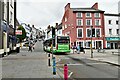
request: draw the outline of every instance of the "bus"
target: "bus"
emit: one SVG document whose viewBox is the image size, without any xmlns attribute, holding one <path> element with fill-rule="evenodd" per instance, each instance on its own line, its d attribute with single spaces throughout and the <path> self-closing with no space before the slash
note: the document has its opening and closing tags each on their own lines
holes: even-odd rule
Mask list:
<svg viewBox="0 0 120 80">
<path fill-rule="evenodd" d="M 43 42 L 43 47 L 44 51 L 48 52 L 52 52 L 52 45 L 53 47 L 53 53 L 69 53 L 70 51 L 70 40 L 69 36 L 56 36 L 53 40 L 53 46 L 52 43 L 52 38 L 48 39 Z"/>
</svg>

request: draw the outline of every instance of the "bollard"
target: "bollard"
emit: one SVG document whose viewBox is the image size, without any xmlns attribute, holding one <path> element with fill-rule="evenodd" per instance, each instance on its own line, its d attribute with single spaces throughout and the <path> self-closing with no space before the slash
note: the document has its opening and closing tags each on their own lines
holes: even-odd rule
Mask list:
<svg viewBox="0 0 120 80">
<path fill-rule="evenodd" d="M 48 53 L 48 66 L 52 66 L 50 64 L 50 53 Z"/>
<path fill-rule="evenodd" d="M 64 80 L 68 80 L 68 67 L 66 63 L 64 66 Z"/>
<path fill-rule="evenodd" d="M 56 75 L 56 66 L 55 57 L 53 57 L 53 75 Z"/>
</svg>

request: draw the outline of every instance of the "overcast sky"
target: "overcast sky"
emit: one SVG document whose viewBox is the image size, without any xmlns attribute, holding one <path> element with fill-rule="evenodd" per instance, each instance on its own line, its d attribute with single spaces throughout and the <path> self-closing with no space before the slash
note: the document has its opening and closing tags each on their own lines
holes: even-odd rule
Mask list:
<svg viewBox="0 0 120 80">
<path fill-rule="evenodd" d="M 118 12 L 118 3 L 120 0 L 93 0 L 89 1 L 91 0 L 83 0 L 85 1 L 81 0 L 18 0 L 17 3 L 17 19 L 18 19 L 20 23 L 33 24 L 34 24 L 36 28 L 40 28 L 41 27 L 42 29 L 46 29 L 48 25 L 55 26 L 55 23 L 60 23 L 63 15 L 64 13 L 64 7 L 67 3 L 71 3 L 71 8 L 75 8 L 90 7 L 95 3 L 98 2 L 98 7 L 100 10 L 104 10 L 106 14 L 107 13 L 113 13 L 117 14 Z"/>
</svg>

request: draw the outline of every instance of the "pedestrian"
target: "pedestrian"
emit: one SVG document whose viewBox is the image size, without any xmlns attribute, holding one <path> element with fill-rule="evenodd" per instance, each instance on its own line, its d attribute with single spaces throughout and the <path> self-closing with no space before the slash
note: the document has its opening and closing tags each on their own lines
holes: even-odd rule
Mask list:
<svg viewBox="0 0 120 80">
<path fill-rule="evenodd" d="M 77 52 L 79 55 L 80 51 L 80 45 L 78 43 L 77 48 Z"/>
<path fill-rule="evenodd" d="M 35 44 L 33 44 L 32 48 L 33 46 L 33 51 L 35 48 Z"/>
</svg>

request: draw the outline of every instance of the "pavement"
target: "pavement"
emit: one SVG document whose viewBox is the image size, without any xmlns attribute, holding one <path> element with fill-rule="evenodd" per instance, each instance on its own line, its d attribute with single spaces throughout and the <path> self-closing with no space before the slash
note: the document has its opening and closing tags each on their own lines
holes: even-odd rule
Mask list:
<svg viewBox="0 0 120 80">
<path fill-rule="evenodd" d="M 120 61 L 119 60 L 120 56 L 118 52 L 120 52 L 118 49 L 114 49 L 108 50 L 106 48 L 105 52 L 97 52 L 97 50 L 93 50 L 93 58 L 91 58 L 91 50 L 87 49 L 85 49 L 85 54 L 81 52 L 80 56 L 75 56 L 79 58 L 79 57 L 82 58 L 80 57 L 86 58 L 92 60 L 94 60 L 104 62 L 118 66 L 120 66 L 120 62 L 119 64 Z M 73 54 L 73 52 L 71 49 L 71 54 Z M 116 52 L 117 53 L 112 53 L 112 52 Z M 77 54 L 77 53 L 76 52 L 76 54 Z"/>
<path fill-rule="evenodd" d="M 32 52 L 28 52 L 28 47 L 22 47 L 20 51 L 20 53 L 16 54 L 11 54 L 7 56 L 2 58 L 2 76 L 3 80 L 5 78 L 39 78 L 39 80 L 40 80 L 44 79 L 42 78 L 50 80 L 52 79 L 53 80 L 57 78 L 57 79 L 60 78 L 61 78 L 59 74 L 59 73 L 56 72 L 56 75 L 53 75 L 53 68 L 51 65 L 49 68 L 48 63 L 48 55 L 46 53 L 41 51 L 40 53 L 40 50 L 39 52 L 37 48 Z M 38 45 L 38 43 L 35 44 Z M 37 47 L 39 46 L 35 46 Z"/>
</svg>

